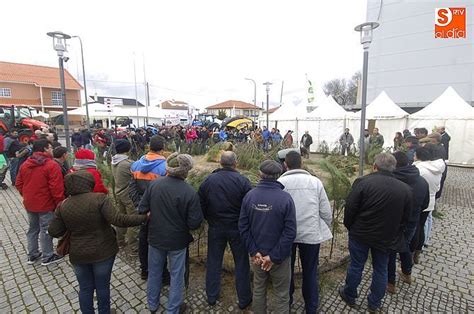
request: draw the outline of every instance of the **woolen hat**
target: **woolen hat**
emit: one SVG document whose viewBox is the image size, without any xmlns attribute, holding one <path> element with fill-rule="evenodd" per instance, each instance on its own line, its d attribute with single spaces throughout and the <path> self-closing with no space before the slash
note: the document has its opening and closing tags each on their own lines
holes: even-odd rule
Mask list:
<svg viewBox="0 0 474 314">
<path fill-rule="evenodd" d="M 281 165 L 277 162 L 273 160 L 265 160 L 265 161 L 261 163 L 259 170 L 264 174 L 269 175 L 278 175 L 282 173 L 283 169 Z"/>
<path fill-rule="evenodd" d="M 168 156 L 166 163 L 166 167 L 168 175 L 185 179 L 187 177 L 188 173 L 193 167 L 193 160 L 191 156 L 187 154 L 180 154 L 176 152 Z"/>
<path fill-rule="evenodd" d="M 75 154 L 75 158 L 78 159 L 84 159 L 95 160 L 95 155 L 93 151 L 86 149 L 82 149 L 81 147 Z"/>
<path fill-rule="evenodd" d="M 115 149 L 117 154 L 120 154 L 125 153 L 130 151 L 131 147 L 131 145 L 129 141 L 125 139 L 120 139 L 115 142 Z"/>
</svg>

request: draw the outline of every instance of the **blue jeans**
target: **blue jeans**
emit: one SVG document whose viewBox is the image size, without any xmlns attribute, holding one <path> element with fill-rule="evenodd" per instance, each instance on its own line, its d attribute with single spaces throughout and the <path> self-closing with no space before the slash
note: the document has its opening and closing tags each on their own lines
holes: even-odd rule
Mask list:
<svg viewBox="0 0 474 314">
<path fill-rule="evenodd" d="M 170 273 L 171 277 L 167 310 L 167 313 L 179 313 L 180 307 L 183 302 L 183 292 L 186 255 L 187 248 L 175 251 L 167 251 L 159 249 L 149 245 L 148 254 L 148 272 L 147 295 L 148 307 L 151 312 L 157 310 L 160 304 L 160 296 L 162 285 L 162 278 L 163 268 L 167 257 L 169 257 Z"/>
<path fill-rule="evenodd" d="M 405 274 L 411 274 L 413 265 L 412 255 L 410 250 L 409 245 L 415 235 L 416 230 L 418 223 L 418 222 L 412 224 L 408 224 L 405 232 L 405 239 L 407 242 L 407 250 L 403 252 L 399 252 L 402 272 Z M 392 252 L 389 254 L 388 271 L 388 282 L 394 284 L 396 279 L 396 256 L 397 252 Z"/>
<path fill-rule="evenodd" d="M 295 289 L 294 282 L 294 270 L 296 259 L 296 250 L 298 246 L 302 270 L 302 292 L 305 303 L 305 307 L 306 313 L 316 313 L 319 303 L 319 293 L 318 270 L 319 258 L 320 244 L 312 244 L 294 243 L 292 247 L 291 266 L 290 298 L 290 306 L 293 301 L 293 294 Z"/>
<path fill-rule="evenodd" d="M 27 241 L 28 257 L 33 259 L 41 255 L 38 244 L 38 239 L 39 237 L 42 253 L 42 261 L 45 262 L 53 255 L 53 241 L 51 236 L 47 233 L 49 225 L 54 215 L 52 211 L 48 212 L 39 213 L 27 211 L 29 226 L 27 233 Z"/>
<path fill-rule="evenodd" d="M 17 158 L 10 158 L 9 165 L 10 163 L 10 177 L 12 185 L 13 186 L 15 186 L 16 178 L 19 168 L 19 159 Z"/>
<path fill-rule="evenodd" d="M 370 288 L 370 292 L 368 296 L 368 303 L 370 308 L 375 309 L 380 307 L 381 301 L 384 297 L 388 279 L 387 277 L 388 253 L 374 248 L 359 242 L 349 237 L 350 264 L 348 269 L 345 283 L 344 292 L 350 302 L 355 302 L 355 300 L 358 296 L 357 289 L 361 281 L 364 267 L 368 257 L 369 249 L 372 256 L 372 264 L 373 268 L 372 281 Z"/>
<path fill-rule="evenodd" d="M 115 255 L 101 262 L 86 264 L 72 264 L 79 284 L 79 299 L 80 309 L 83 314 L 90 314 L 95 313 L 93 302 L 94 290 L 96 291 L 99 314 L 104 313 L 110 313 L 110 282 L 112 270 L 115 258 Z"/>
<path fill-rule="evenodd" d="M 235 283 L 240 307 L 246 307 L 252 300 L 252 295 L 250 281 L 250 269 L 248 252 L 241 240 L 239 230 L 235 228 L 215 227 L 209 226 L 208 233 L 208 248 L 206 270 L 206 291 L 208 302 L 214 302 L 219 298 L 221 279 L 221 273 L 224 253 L 227 243 L 229 243 L 233 256 L 235 267 Z"/>
<path fill-rule="evenodd" d="M 424 226 L 424 237 L 425 235 L 424 245 L 429 245 L 430 243 L 430 239 L 432 227 L 433 221 L 432 211 L 430 211 L 426 220 L 426 222 Z"/>
</svg>

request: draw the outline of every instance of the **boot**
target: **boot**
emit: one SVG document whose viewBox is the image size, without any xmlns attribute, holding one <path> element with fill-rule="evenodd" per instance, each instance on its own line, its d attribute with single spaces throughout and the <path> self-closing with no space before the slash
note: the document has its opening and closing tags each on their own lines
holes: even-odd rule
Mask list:
<svg viewBox="0 0 474 314">
<path fill-rule="evenodd" d="M 386 291 L 391 294 L 395 294 L 396 292 L 396 287 L 394 283 L 388 283 L 387 286 Z"/>
<path fill-rule="evenodd" d="M 411 274 L 406 274 L 402 272 L 404 271 L 398 270 L 398 274 L 399 274 L 401 280 L 406 283 L 409 284 L 413 283 L 412 282 Z"/>
<path fill-rule="evenodd" d="M 419 264 L 419 260 L 421 252 L 421 250 L 416 250 L 413 255 L 413 263 L 415 264 Z"/>
</svg>

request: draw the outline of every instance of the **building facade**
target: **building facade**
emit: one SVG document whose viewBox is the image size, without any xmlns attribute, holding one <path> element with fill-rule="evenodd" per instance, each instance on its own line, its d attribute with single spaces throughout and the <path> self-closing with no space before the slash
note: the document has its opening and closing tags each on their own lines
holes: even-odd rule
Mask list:
<svg viewBox="0 0 474 314">
<path fill-rule="evenodd" d="M 474 20 L 472 16 L 474 12 L 474 1 L 433 1 L 368 0 L 367 21 L 376 21 L 381 24 L 374 32 L 369 56 L 368 89 L 367 100 L 369 104 L 380 92 L 385 91 L 397 104 L 410 113 L 418 110 L 430 103 L 439 96 L 451 85 L 466 102 L 474 106 Z M 464 8 L 466 31 L 466 38 L 435 38 L 435 13 L 437 8 L 451 8 Z"/>
<path fill-rule="evenodd" d="M 45 112 L 62 110 L 62 101 L 60 80 L 58 68 L 34 65 L 4 62 L 0 62 L 0 105 L 8 105 L 29 106 Z M 69 109 L 74 109 L 81 106 L 81 99 L 80 92 L 82 87 L 66 69 L 65 71 L 66 103 Z"/>
<path fill-rule="evenodd" d="M 207 113 L 210 114 L 218 115 L 219 111 L 225 111 L 227 116 L 227 117 L 231 117 L 239 115 L 243 115 L 248 117 L 257 118 L 262 110 L 261 108 L 252 104 L 240 101 L 233 100 L 229 100 L 224 102 L 210 106 L 206 107 Z"/>
</svg>

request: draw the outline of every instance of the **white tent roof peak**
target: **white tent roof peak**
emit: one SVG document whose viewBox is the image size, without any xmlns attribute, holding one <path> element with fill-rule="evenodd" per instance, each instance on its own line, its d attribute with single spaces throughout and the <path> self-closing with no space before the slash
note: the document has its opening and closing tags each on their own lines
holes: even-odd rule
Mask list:
<svg viewBox="0 0 474 314">
<path fill-rule="evenodd" d="M 342 119 L 346 116 L 347 112 L 336 102 L 333 96 L 329 95 L 319 102 L 319 106 L 314 110 L 308 114 L 308 117 L 314 117 L 324 119 L 331 119 L 342 118 Z"/>
<path fill-rule="evenodd" d="M 421 110 L 415 113 L 410 116 L 412 118 L 420 118 L 427 119 L 425 118 L 447 119 L 451 118 L 466 119 L 470 119 L 474 118 L 474 108 L 467 103 L 450 85 L 443 93 L 430 104 Z"/>
<path fill-rule="evenodd" d="M 402 118 L 408 116 L 408 113 L 402 109 L 383 91 L 366 107 L 366 119 L 379 119 L 398 118 Z M 360 118 L 360 111 L 358 114 Z"/>
</svg>

